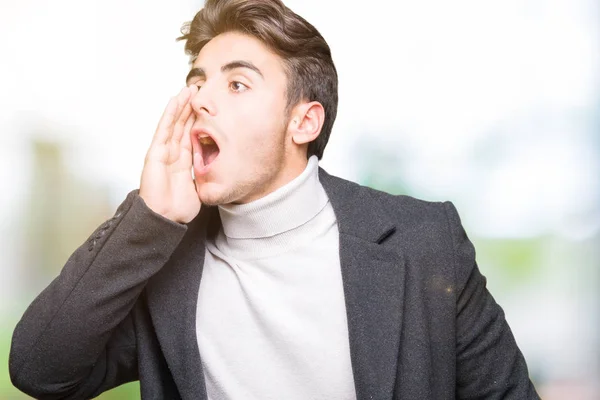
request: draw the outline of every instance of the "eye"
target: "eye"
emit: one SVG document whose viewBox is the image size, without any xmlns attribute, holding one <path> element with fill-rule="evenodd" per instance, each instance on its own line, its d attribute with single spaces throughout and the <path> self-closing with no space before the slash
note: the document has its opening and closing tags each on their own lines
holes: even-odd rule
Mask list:
<svg viewBox="0 0 600 400">
<path fill-rule="evenodd" d="M 238 81 L 232 81 L 229 85 L 230 89 L 234 92 L 239 93 L 243 92 L 249 89 L 246 85 Z"/>
</svg>

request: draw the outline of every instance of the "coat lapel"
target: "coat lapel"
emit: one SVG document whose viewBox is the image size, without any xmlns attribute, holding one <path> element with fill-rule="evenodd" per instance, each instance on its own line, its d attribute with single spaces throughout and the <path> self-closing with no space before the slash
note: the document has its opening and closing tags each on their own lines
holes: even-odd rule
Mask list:
<svg viewBox="0 0 600 400">
<path fill-rule="evenodd" d="M 386 215 L 373 200 L 368 190 L 360 186 L 329 175 L 321 169 L 319 176 L 331 202 L 337 218 L 340 235 L 340 259 L 348 324 L 351 361 L 354 375 L 355 387 L 358 400 L 377 399 L 392 399 L 394 390 L 401 328 L 404 292 L 404 264 L 399 249 L 390 249 L 382 244 L 394 234 L 396 228 L 386 217 Z"/>
<path fill-rule="evenodd" d="M 146 288 L 149 309 L 160 346 L 182 399 L 206 400 L 205 383 L 196 335 L 196 309 L 199 287 L 204 263 L 205 251 L 204 243 L 207 233 L 208 223 L 217 213 L 215 208 L 207 207 L 188 226 L 188 231 L 181 243 L 167 264 L 151 280 Z"/>
</svg>

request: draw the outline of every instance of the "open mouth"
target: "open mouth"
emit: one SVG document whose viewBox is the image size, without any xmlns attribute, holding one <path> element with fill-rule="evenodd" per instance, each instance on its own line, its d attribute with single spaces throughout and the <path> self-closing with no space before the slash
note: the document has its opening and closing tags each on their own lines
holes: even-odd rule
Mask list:
<svg viewBox="0 0 600 400">
<path fill-rule="evenodd" d="M 212 163 L 217 157 L 220 151 L 218 146 L 212 137 L 205 133 L 201 133 L 198 137 L 202 158 L 203 166 L 206 167 Z"/>
</svg>

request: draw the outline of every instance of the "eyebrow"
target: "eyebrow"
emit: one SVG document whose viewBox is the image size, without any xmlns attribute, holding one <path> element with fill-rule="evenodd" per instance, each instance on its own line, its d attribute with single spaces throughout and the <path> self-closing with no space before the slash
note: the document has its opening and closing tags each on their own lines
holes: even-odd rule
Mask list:
<svg viewBox="0 0 600 400">
<path fill-rule="evenodd" d="M 241 60 L 236 60 L 226 64 L 221 67 L 221 72 L 227 72 L 235 69 L 242 68 L 250 69 L 259 75 L 264 79 L 264 76 L 260 70 L 260 69 L 250 62 Z M 199 77 L 206 80 L 206 74 L 203 68 L 197 67 L 192 69 L 191 69 L 186 78 L 186 86 L 192 78 Z"/>
</svg>

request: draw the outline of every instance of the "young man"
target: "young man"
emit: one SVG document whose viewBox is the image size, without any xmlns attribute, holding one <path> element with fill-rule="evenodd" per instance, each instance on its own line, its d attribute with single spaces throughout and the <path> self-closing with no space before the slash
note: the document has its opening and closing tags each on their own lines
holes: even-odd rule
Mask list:
<svg viewBox="0 0 600 400">
<path fill-rule="evenodd" d="M 132 192 L 109 221 L 100 226 L 69 259 L 59 276 L 32 303 L 15 330 L 10 359 L 11 379 L 18 388 L 38 398 L 88 399 L 122 383 L 139 379 L 143 399 L 475 399 L 537 399 L 525 362 L 498 305 L 494 302 L 476 265 L 473 250 L 451 203 L 429 203 L 403 196 L 392 196 L 333 177 L 318 167 L 337 112 L 337 75 L 327 44 L 316 29 L 277 0 L 210 0 L 185 29 L 183 39 L 193 64 L 184 89 L 167 106 L 147 154 L 139 191 Z"/>
</svg>

